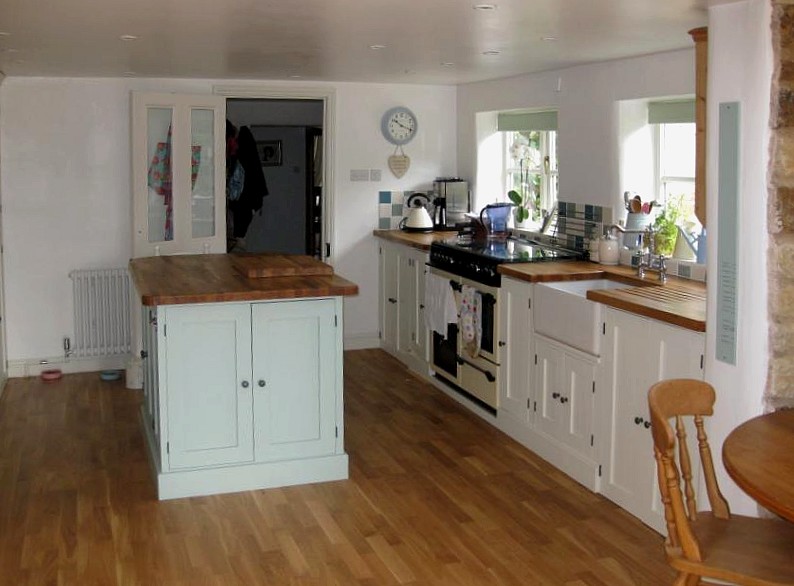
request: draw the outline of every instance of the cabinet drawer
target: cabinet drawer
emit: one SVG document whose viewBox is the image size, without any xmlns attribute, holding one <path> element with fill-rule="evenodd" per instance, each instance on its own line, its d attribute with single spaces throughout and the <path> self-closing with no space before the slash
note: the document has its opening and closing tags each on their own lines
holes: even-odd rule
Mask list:
<svg viewBox="0 0 794 586">
<path fill-rule="evenodd" d="M 496 409 L 498 405 L 498 387 L 496 377 L 497 367 L 489 362 L 481 359 L 477 360 L 476 359 L 471 361 L 474 365 L 465 362 L 461 365 L 459 370 L 460 376 L 460 385 L 471 394 L 491 407 Z M 492 380 L 489 380 L 489 374 Z"/>
</svg>

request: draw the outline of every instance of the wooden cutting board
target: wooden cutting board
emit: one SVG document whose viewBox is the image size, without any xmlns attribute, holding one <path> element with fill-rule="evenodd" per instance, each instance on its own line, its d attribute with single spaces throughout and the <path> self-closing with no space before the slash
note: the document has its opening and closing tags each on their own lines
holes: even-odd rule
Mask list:
<svg viewBox="0 0 794 586">
<path fill-rule="evenodd" d="M 262 254 L 237 254 L 231 255 L 233 264 L 238 271 L 248 278 L 259 278 L 293 276 L 328 275 L 333 275 L 333 268 L 329 265 L 317 260 L 310 256 L 300 255 L 276 254 L 266 253 Z"/>
</svg>

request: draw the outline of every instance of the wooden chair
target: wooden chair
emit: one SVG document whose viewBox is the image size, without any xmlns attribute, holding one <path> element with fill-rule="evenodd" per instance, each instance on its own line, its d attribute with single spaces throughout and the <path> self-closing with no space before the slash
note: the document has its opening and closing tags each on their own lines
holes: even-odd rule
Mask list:
<svg viewBox="0 0 794 586">
<path fill-rule="evenodd" d="M 673 379 L 654 384 L 649 391 L 649 401 L 655 457 L 668 534 L 665 545 L 668 563 L 679 572 L 673 586 L 692 586 L 701 584 L 701 576 L 742 585 L 758 586 L 775 585 L 794 585 L 794 523 L 775 519 L 760 519 L 729 514 L 729 507 L 717 484 L 711 452 L 704 428 L 704 417 L 712 415 L 716 395 L 712 386 L 702 381 L 685 379 Z M 684 417 L 693 416 L 704 479 L 711 511 L 698 513 Z M 669 424 L 672 418 L 675 422 L 675 429 Z"/>
</svg>

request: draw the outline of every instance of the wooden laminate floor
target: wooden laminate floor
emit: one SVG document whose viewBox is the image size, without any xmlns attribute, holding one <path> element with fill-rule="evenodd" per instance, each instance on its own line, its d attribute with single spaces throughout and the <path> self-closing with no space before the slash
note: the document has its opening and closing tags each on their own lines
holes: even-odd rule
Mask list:
<svg viewBox="0 0 794 586">
<path fill-rule="evenodd" d="M 0 585 L 43 584 L 186 584 L 290 584 L 387 585 L 391 584 L 609 586 L 670 584 L 674 578 L 664 561 L 661 537 L 602 497 L 591 493 L 412 374 L 379 349 L 345 353 L 346 447 L 350 457 L 350 481 L 160 502 L 156 500 L 138 421 L 141 394 L 118 383 L 101 382 L 97 374 L 71 375 L 49 385 L 32 378 L 10 380 L 0 403 Z"/>
</svg>

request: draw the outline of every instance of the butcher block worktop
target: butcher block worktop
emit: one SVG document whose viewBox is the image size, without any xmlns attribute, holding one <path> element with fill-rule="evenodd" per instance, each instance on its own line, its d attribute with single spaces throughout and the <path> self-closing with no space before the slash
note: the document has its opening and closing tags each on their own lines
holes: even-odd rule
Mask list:
<svg viewBox="0 0 794 586">
<path fill-rule="evenodd" d="M 349 296 L 358 294 L 357 285 L 333 273 L 332 267 L 313 258 L 299 255 L 261 254 L 263 255 L 204 254 L 200 255 L 177 255 L 139 258 L 130 260 L 130 268 L 135 285 L 143 304 L 147 306 L 196 303 L 270 300 L 315 297 Z"/>
<path fill-rule="evenodd" d="M 701 332 L 705 331 L 706 313 L 706 283 L 670 276 L 665 284 L 658 282 L 658 273 L 648 272 L 643 280 L 636 276 L 636 269 L 625 266 L 609 266 L 586 261 L 562 261 L 558 262 L 514 263 L 500 265 L 498 270 L 504 276 L 533 283 L 608 278 L 636 284 L 638 286 L 622 289 L 589 290 L 586 298 L 618 309 L 652 318 L 692 330 Z M 432 242 L 455 237 L 455 232 L 410 233 L 397 230 L 376 230 L 372 233 L 377 237 L 422 250 L 429 250 Z"/>
<path fill-rule="evenodd" d="M 695 331 L 704 332 L 706 324 L 706 283 L 669 276 L 665 285 L 659 282 L 657 273 L 649 271 L 644 278 L 639 278 L 633 268 L 625 266 L 610 266 L 584 261 L 566 262 L 518 263 L 501 265 L 498 270 L 504 276 L 531 282 L 542 282 L 607 278 L 638 285 L 630 288 L 589 290 L 586 298 L 617 309 L 652 318 Z"/>
</svg>

